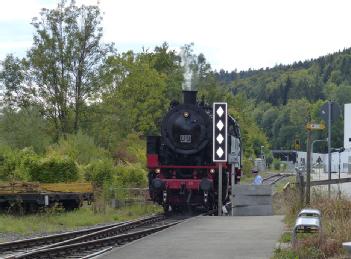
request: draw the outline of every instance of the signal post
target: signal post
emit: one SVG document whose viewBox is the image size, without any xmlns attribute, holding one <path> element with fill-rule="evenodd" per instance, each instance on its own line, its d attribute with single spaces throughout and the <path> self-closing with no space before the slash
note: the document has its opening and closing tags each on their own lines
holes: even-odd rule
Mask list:
<svg viewBox="0 0 351 259">
<path fill-rule="evenodd" d="M 324 124 L 320 124 L 308 123 L 306 126 L 307 132 L 308 130 L 307 141 L 307 170 L 306 189 L 306 204 L 309 205 L 310 203 L 310 189 L 311 183 L 310 185 L 311 179 L 311 154 L 312 134 L 312 130 L 321 130 L 325 129 L 325 125 Z"/>
<path fill-rule="evenodd" d="M 222 208 L 223 204 L 222 197 L 222 189 L 223 167 L 223 163 L 227 163 L 227 123 L 228 118 L 227 115 L 227 103 L 222 102 L 213 103 L 213 140 L 212 138 L 213 146 L 213 162 L 217 163 L 219 168 L 218 175 L 218 216 L 222 216 Z"/>
</svg>

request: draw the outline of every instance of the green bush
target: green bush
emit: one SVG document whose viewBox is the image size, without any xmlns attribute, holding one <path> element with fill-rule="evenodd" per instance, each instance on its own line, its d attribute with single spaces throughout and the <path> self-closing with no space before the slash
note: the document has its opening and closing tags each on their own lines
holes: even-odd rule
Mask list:
<svg viewBox="0 0 351 259">
<path fill-rule="evenodd" d="M 124 140 L 117 144 L 115 149 L 113 153 L 113 157 L 117 163 L 123 162 L 121 163 L 137 163 L 146 164 L 146 149 L 145 140 L 140 139 L 140 136 L 134 133 L 132 133 L 127 135 L 127 136 Z"/>
<path fill-rule="evenodd" d="M 103 159 L 107 158 L 108 154 L 104 149 L 97 147 L 92 138 L 85 134 L 79 131 L 77 134 L 72 134 L 65 137 L 67 138 L 61 138 L 57 144 L 52 145 L 48 148 L 47 155 L 52 156 L 67 156 L 75 161 L 79 164 L 87 165 L 91 162 L 99 159 Z"/>
<path fill-rule="evenodd" d="M 39 109 L 33 106 L 31 107 L 27 107 L 23 109 L 16 110 L 9 108 L 4 108 L 0 117 L 0 142 L 4 143 L 14 149 L 22 149 L 26 147 L 30 147 L 34 150 L 39 153 L 43 153 L 48 145 L 52 142 L 52 138 L 48 133 L 48 129 L 49 125 L 47 120 L 43 117 Z"/>
<path fill-rule="evenodd" d="M 16 164 L 16 160 L 15 153 L 10 151 L 11 152 L 5 152 L 7 151 L 0 153 L 0 179 L 4 181 L 10 181 L 17 177 L 15 177 Z"/>
<path fill-rule="evenodd" d="M 28 180 L 28 169 L 33 161 L 35 161 L 38 157 L 32 148 L 25 148 L 21 150 L 17 150 L 8 148 L 1 147 L 0 150 L 0 180 L 7 181 L 13 181 Z"/>
<path fill-rule="evenodd" d="M 100 187 L 104 186 L 105 183 L 111 183 L 115 169 L 112 161 L 108 159 L 103 159 L 105 160 L 97 160 L 88 165 L 85 169 L 85 176 L 86 180 L 90 181 L 95 185 Z"/>
<path fill-rule="evenodd" d="M 251 177 L 251 171 L 254 166 L 254 164 L 252 160 L 246 157 L 244 157 L 243 160 L 243 169 L 242 167 L 243 175 L 244 175 L 248 177 Z"/>
<path fill-rule="evenodd" d="M 115 181 L 118 186 L 129 187 L 133 187 L 137 188 L 140 187 L 146 187 L 147 180 L 146 176 L 147 174 L 145 170 L 146 169 L 141 168 L 141 166 L 137 164 L 133 164 L 135 165 L 121 165 L 116 167 L 116 170 L 117 174 L 115 178 Z"/>
<path fill-rule="evenodd" d="M 281 161 L 277 159 L 273 159 L 273 161 L 272 165 L 274 170 L 280 170 L 280 167 Z"/>
<path fill-rule="evenodd" d="M 76 164 L 73 159 L 67 158 L 63 158 L 57 157 L 51 156 L 53 157 L 44 158 L 36 161 L 32 161 L 29 166 L 29 175 L 31 181 L 36 181 L 46 183 L 68 182 L 72 182 L 78 180 L 79 176 L 78 172 L 78 168 Z"/>
</svg>

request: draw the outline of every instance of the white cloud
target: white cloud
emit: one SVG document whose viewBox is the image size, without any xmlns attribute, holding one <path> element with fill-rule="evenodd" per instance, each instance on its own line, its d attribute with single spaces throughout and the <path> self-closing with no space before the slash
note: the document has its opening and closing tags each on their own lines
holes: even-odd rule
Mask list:
<svg viewBox="0 0 351 259">
<path fill-rule="evenodd" d="M 40 10 L 45 7 L 46 8 L 50 8 L 54 6 L 55 1 L 47 1 L 43 4 L 40 0 L 3 0 L 1 1 L 0 16 L 0 22 L 5 21 L 25 21 L 30 22 L 33 17 L 38 15 Z"/>
<path fill-rule="evenodd" d="M 329 1 L 325 0 L 222 0 L 176 0 L 100 0 L 100 5 L 104 14 L 104 40 L 108 42 L 115 42 L 118 50 L 125 50 L 129 47 L 139 51 L 144 46 L 151 48 L 166 41 L 175 48 L 187 43 L 194 42 L 196 52 L 203 52 L 214 68 L 224 68 L 228 70 L 266 67 L 281 63 L 285 64 L 301 60 L 313 58 L 351 46 L 351 35 L 349 31 L 351 2 L 344 0 Z M 27 20 L 36 15 L 43 5 L 39 0 L 28 0 L 24 1 L 12 0 L 3 5 L 0 12 L 0 21 L 7 20 Z M 77 4 L 96 4 L 97 0 L 79 0 Z M 55 1 L 45 1 L 45 8 L 56 4 Z"/>
</svg>

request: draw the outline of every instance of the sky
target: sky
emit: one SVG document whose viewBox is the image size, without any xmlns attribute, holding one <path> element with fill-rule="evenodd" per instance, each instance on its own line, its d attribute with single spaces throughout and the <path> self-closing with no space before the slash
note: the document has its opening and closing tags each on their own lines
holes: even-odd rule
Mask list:
<svg viewBox="0 0 351 259">
<path fill-rule="evenodd" d="M 270 67 L 280 64 L 290 64 L 294 62 L 314 58 L 351 47 L 351 1 L 347 0 L 189 0 L 100 0 L 100 7 L 104 14 L 103 26 L 104 30 L 103 42 L 114 42 L 119 52 L 130 50 L 141 51 L 143 47 L 150 50 L 164 42 L 168 42 L 171 48 L 178 50 L 182 46 L 193 42 L 195 54 L 203 53 L 213 69 L 238 70 L 256 69 Z M 0 0 L 0 61 L 9 53 L 23 57 L 32 44 L 33 29 L 30 24 L 32 17 L 38 16 L 40 8 L 54 8 L 57 4 L 57 0 Z M 96 4 L 98 0 L 77 0 L 77 4 Z"/>
</svg>

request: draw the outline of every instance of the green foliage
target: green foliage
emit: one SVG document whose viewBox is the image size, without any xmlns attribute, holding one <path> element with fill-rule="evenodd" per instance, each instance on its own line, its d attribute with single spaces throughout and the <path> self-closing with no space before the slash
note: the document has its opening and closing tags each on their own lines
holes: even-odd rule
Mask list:
<svg viewBox="0 0 351 259">
<path fill-rule="evenodd" d="M 28 107 L 24 108 L 17 112 L 12 109 L 4 109 L 2 116 L 0 114 L 0 143 L 2 143 L 16 149 L 22 149 L 26 147 L 32 147 L 36 152 L 43 153 L 46 147 L 51 141 L 47 128 L 48 128 L 48 124 L 46 120 L 42 117 L 37 107 Z"/>
<path fill-rule="evenodd" d="M 336 101 L 342 108 L 343 104 L 351 102 L 351 78 L 349 70 L 351 66 L 351 48 L 339 52 L 321 57 L 317 59 L 308 61 L 295 63 L 291 65 L 280 65 L 270 69 L 251 70 L 238 72 L 234 71 L 230 72 L 221 71 L 215 75 L 220 82 L 224 82 L 227 86 L 235 95 L 244 94 L 250 99 L 258 103 L 254 112 L 256 121 L 266 134 L 270 141 L 274 149 L 293 149 L 292 143 L 295 139 L 299 139 L 303 149 L 305 149 L 305 142 L 306 136 L 304 128 L 305 124 L 312 119 L 313 122 L 319 123 L 322 120 L 318 114 L 320 106 L 327 100 L 331 100 Z M 332 141 L 335 146 L 342 146 L 342 119 L 333 130 L 333 137 Z M 315 133 L 317 139 L 326 138 L 326 131 Z M 323 151 L 325 147 L 321 144 L 319 152 Z"/>
<path fill-rule="evenodd" d="M 107 208 L 107 210 L 102 213 L 94 213 L 90 207 L 86 207 L 70 212 L 63 212 L 59 213 L 55 211 L 52 213 L 46 213 L 30 215 L 26 215 L 19 217 L 3 214 L 0 215 L 0 232 L 13 234 L 14 233 L 24 235 L 29 237 L 35 234 L 54 232 L 60 232 L 64 231 L 75 230 L 79 227 L 93 226 L 97 224 L 120 221 L 126 221 L 157 213 L 161 212 L 161 208 L 155 205 L 143 204 L 143 206 L 136 205 L 125 207 L 118 209 Z"/>
<path fill-rule="evenodd" d="M 29 175 L 31 181 L 36 181 L 46 183 L 68 182 L 77 181 L 79 177 L 77 164 L 72 159 L 68 158 L 64 158 L 53 156 L 50 157 L 42 158 L 31 162 L 29 169 Z"/>
<path fill-rule="evenodd" d="M 281 168 L 281 161 L 278 159 L 273 159 L 272 165 L 274 170 L 280 170 Z"/>
<path fill-rule="evenodd" d="M 26 106 L 27 102 L 27 92 L 22 91 L 23 84 L 25 77 L 25 71 L 26 67 L 25 65 L 25 61 L 15 57 L 11 53 L 5 57 L 4 61 L 0 62 L 0 66 L 3 68 L 0 71 L 0 87 L 3 91 L 3 98 L 0 103 L 6 107 L 13 108 L 17 106 Z"/>
<path fill-rule="evenodd" d="M 147 174 L 146 170 L 137 165 L 128 165 L 124 166 L 117 166 L 116 171 L 117 173 L 115 177 L 115 183 L 118 188 L 118 186 L 129 187 L 136 187 L 134 188 L 141 187 L 146 187 L 147 180 L 146 176 Z"/>
<path fill-rule="evenodd" d="M 141 165 L 146 165 L 146 149 L 145 140 L 140 138 L 137 134 L 128 134 L 126 138 L 117 144 L 113 154 L 116 163 L 138 163 Z"/>
<path fill-rule="evenodd" d="M 286 249 L 278 248 L 274 250 L 274 252 L 273 259 L 299 259 L 298 255 L 293 251 L 290 249 Z"/>
<path fill-rule="evenodd" d="M 85 176 L 86 180 L 93 182 L 96 186 L 101 187 L 107 188 L 114 187 L 118 188 L 121 187 L 125 188 L 128 187 L 146 187 L 146 183 L 147 181 L 146 176 L 147 174 L 145 169 L 136 164 L 120 165 L 114 166 L 112 161 L 107 159 L 103 160 L 99 160 L 95 161 L 88 165 L 85 169 Z"/>
<path fill-rule="evenodd" d="M 244 156 L 242 163 L 243 161 L 243 167 L 242 169 L 244 177 L 251 178 L 252 176 L 252 175 L 251 171 L 254 166 L 253 160 L 249 158 L 245 157 Z"/>
<path fill-rule="evenodd" d="M 109 153 L 105 150 L 96 146 L 93 139 L 80 131 L 76 134 L 70 134 L 65 138 L 61 138 L 58 143 L 50 146 L 47 152 L 49 156 L 53 155 L 63 157 L 68 157 L 73 160 L 80 164 L 86 165 L 95 160 L 107 158 Z"/>
<path fill-rule="evenodd" d="M 112 161 L 108 159 L 104 159 L 106 160 L 98 160 L 94 161 L 85 168 L 85 179 L 91 182 L 96 186 L 99 187 L 103 187 L 105 183 L 111 183 L 114 174 L 115 174 L 116 170 L 113 165 Z"/>
<path fill-rule="evenodd" d="M 14 150 L 8 147 L 0 147 L 0 180 L 7 181 L 12 181 L 29 180 L 29 169 L 33 162 L 37 160 L 38 158 L 37 154 L 30 148 L 26 148 L 22 150 Z"/>
<path fill-rule="evenodd" d="M 6 181 L 12 180 L 17 178 L 15 173 L 16 167 L 16 157 L 14 152 L 11 152 L 11 150 L 2 150 L 1 154 L 0 155 L 0 179 Z"/>
<path fill-rule="evenodd" d="M 253 112 L 255 108 L 254 104 L 249 100 L 248 100 L 244 94 L 239 94 L 235 96 L 230 95 L 226 95 L 226 100 L 229 106 L 229 113 L 239 122 L 243 144 L 244 152 L 245 157 L 251 157 L 252 159 L 259 156 L 261 151 L 261 145 L 268 149 L 270 145 L 269 144 L 266 136 L 262 130 L 258 126 L 253 115 Z"/>
<path fill-rule="evenodd" d="M 82 122 L 86 130 L 99 143 L 113 152 L 117 144 L 130 133 L 136 133 L 142 136 L 149 134 L 154 134 L 158 132 L 160 121 L 167 109 L 169 104 L 172 99 L 179 99 L 181 88 L 182 76 L 179 64 L 177 63 L 179 57 L 175 55 L 174 51 L 168 50 L 168 46 L 164 44 L 162 47 L 156 47 L 154 52 L 146 52 L 135 54 L 132 52 L 123 53 L 109 58 L 101 71 L 102 83 L 103 87 L 102 102 L 89 107 L 90 111 L 87 122 Z"/>
<path fill-rule="evenodd" d="M 107 78 L 106 85 L 109 93 L 104 95 L 105 106 L 104 104 L 105 113 L 109 114 L 113 113 L 113 120 L 118 120 L 118 124 L 114 125 L 119 127 L 113 131 L 131 132 L 130 131 L 140 132 L 144 134 L 157 132 L 158 128 L 158 122 L 166 110 L 170 100 L 167 99 L 166 83 L 167 79 L 166 75 L 158 72 L 146 58 L 146 54 L 135 55 L 131 51 L 122 55 L 113 57 L 108 60 L 107 66 L 108 74 L 104 76 Z M 118 86 L 116 89 L 112 86 Z M 151 59 L 153 55 L 149 55 Z"/>
<path fill-rule="evenodd" d="M 54 130 L 55 138 L 73 131 L 77 133 L 82 115 L 82 111 L 87 103 L 87 99 L 98 90 L 99 70 L 108 54 L 112 53 L 113 49 L 112 45 L 105 45 L 100 42 L 102 37 L 101 16 L 99 6 L 76 6 L 74 1 L 61 0 L 55 9 L 42 9 L 39 17 L 34 17 L 31 24 L 34 28 L 33 43 L 31 48 L 27 53 L 27 59 L 20 60 L 10 55 L 1 63 L 0 82 L 4 87 L 5 98 L 4 102 L 7 107 L 23 108 L 32 105 L 39 106 Z"/>
</svg>

